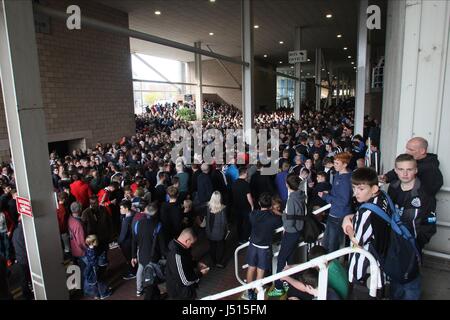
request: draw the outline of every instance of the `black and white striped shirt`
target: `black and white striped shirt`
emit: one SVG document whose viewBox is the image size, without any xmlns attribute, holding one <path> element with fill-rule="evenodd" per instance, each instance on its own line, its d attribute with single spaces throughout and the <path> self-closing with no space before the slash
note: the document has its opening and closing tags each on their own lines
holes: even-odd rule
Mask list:
<svg viewBox="0 0 450 320">
<path fill-rule="evenodd" d="M 371 253 L 372 253 L 380 266 L 379 258 L 386 255 L 389 243 L 390 227 L 387 223 L 370 210 L 364 209 L 358 209 L 353 219 L 353 226 L 355 233 L 355 237 L 358 242 L 358 245 Z M 349 282 L 351 283 L 355 281 L 364 281 L 368 276 L 370 263 L 368 259 L 357 253 L 351 255 L 349 269 Z M 384 195 L 380 194 L 377 196 L 371 199 L 367 202 L 372 203 L 377 205 L 390 215 L 391 215 L 387 200 Z M 381 276 L 378 280 L 378 288 L 382 287 L 384 283 L 384 276 L 382 273 Z"/>
</svg>

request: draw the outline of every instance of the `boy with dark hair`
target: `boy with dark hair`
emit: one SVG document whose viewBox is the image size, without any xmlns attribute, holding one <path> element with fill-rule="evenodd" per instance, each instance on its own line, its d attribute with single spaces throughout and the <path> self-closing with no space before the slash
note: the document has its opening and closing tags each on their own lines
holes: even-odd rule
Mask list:
<svg viewBox="0 0 450 320">
<path fill-rule="evenodd" d="M 128 280 L 136 278 L 136 268 L 131 266 L 132 252 L 132 231 L 131 227 L 134 215 L 134 213 L 131 208 L 131 201 L 127 200 L 123 200 L 120 204 L 121 222 L 121 228 L 120 233 L 118 239 L 118 244 L 126 261 L 128 267 L 127 272 L 123 277 L 124 280 Z"/>
<path fill-rule="evenodd" d="M 327 175 L 326 173 L 322 171 L 317 174 L 317 182 L 311 193 L 310 203 L 312 207 L 319 207 L 319 208 L 324 206 L 327 205 L 327 202 L 318 196 L 319 191 L 320 192 L 329 192 L 331 189 L 331 184 L 325 179 L 327 179 Z"/>
<path fill-rule="evenodd" d="M 380 260 L 385 258 L 388 250 L 391 228 L 383 219 L 369 209 L 358 209 L 356 213 L 345 216 L 342 225 L 344 233 L 349 236 L 352 242 L 356 245 L 370 252 L 380 265 Z M 372 168 L 361 168 L 354 171 L 352 175 L 352 183 L 354 195 L 359 204 L 368 203 L 373 203 L 379 207 L 390 216 L 392 215 L 388 203 L 386 196 L 379 190 L 377 173 Z M 359 254 L 351 254 L 349 265 L 349 281 L 353 286 L 353 291 L 356 298 L 368 299 L 368 291 L 365 283 L 369 276 L 368 270 L 370 264 L 367 258 Z M 384 277 L 382 272 L 378 280 L 378 290 L 384 285 Z"/>
<path fill-rule="evenodd" d="M 232 198 L 232 205 L 233 211 L 236 216 L 237 224 L 238 240 L 240 244 L 247 242 L 250 235 L 249 214 L 254 208 L 253 199 L 251 195 L 250 185 L 247 181 L 247 167 L 239 167 L 239 177 L 233 184 L 231 188 Z"/>
<path fill-rule="evenodd" d="M 395 172 L 400 180 L 393 181 L 389 186 L 388 193 L 396 206 L 402 213 L 401 220 L 415 238 L 419 250 L 422 250 L 424 246 L 436 232 L 436 216 L 435 214 L 436 204 L 435 200 L 424 191 L 420 181 L 417 177 L 417 162 L 414 157 L 408 154 L 400 154 L 395 161 Z M 419 273 L 416 278 L 404 284 L 391 280 L 391 299 L 412 300 L 416 300 L 420 299 L 421 287 L 421 278 Z"/>
<path fill-rule="evenodd" d="M 253 282 L 256 271 L 256 279 L 258 280 L 263 278 L 266 271 L 270 270 L 271 266 L 271 247 L 274 230 L 282 226 L 282 222 L 280 217 L 273 214 L 270 209 L 272 205 L 272 196 L 268 193 L 262 193 L 259 199 L 260 210 L 254 210 L 249 217 L 251 228 L 250 244 L 247 253 L 247 262 L 249 266 L 247 272 L 247 283 Z M 248 293 L 249 300 L 256 300 L 256 292 L 253 290 L 249 290 Z"/>
<path fill-rule="evenodd" d="M 162 223 L 162 228 L 167 245 L 171 240 L 176 239 L 182 230 L 182 225 L 183 215 L 181 210 L 181 206 L 177 202 L 178 194 L 178 190 L 175 186 L 171 186 L 167 188 L 167 192 L 169 199 L 169 203 L 166 202 L 161 205 L 161 212 L 160 219 Z"/>
<path fill-rule="evenodd" d="M 288 198 L 285 210 L 282 216 L 284 231 L 282 238 L 281 245 L 277 261 L 277 273 L 281 272 L 285 267 L 287 263 L 292 264 L 293 254 L 298 244 L 304 223 L 300 218 L 305 215 L 305 194 L 299 190 L 300 178 L 295 175 L 289 175 L 286 180 L 286 184 L 288 189 Z M 286 293 L 281 280 L 276 280 L 274 289 L 268 292 L 269 297 L 280 297 Z"/>
</svg>

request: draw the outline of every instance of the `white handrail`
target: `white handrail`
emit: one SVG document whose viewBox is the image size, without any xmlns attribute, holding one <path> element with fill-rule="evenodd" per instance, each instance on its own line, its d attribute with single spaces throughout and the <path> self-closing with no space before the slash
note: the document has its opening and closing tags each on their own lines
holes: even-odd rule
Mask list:
<svg viewBox="0 0 450 320">
<path fill-rule="evenodd" d="M 377 286 L 380 275 L 380 271 L 376 261 L 372 254 L 365 250 L 357 247 L 347 247 L 326 255 L 318 257 L 305 263 L 297 265 L 289 269 L 262 279 L 256 280 L 248 284 L 213 295 L 202 298 L 201 300 L 216 300 L 240 293 L 247 290 L 252 289 L 259 288 L 258 297 L 257 295 L 258 300 L 264 300 L 263 291 L 262 289 L 264 285 L 311 268 L 319 267 L 318 300 L 326 300 L 328 271 L 327 263 L 332 260 L 350 254 L 358 253 L 366 257 L 370 263 L 370 284 L 369 293 L 371 297 L 376 297 Z"/>
<path fill-rule="evenodd" d="M 246 242 L 235 249 L 234 257 L 235 265 L 235 274 L 237 281 L 243 285 L 247 283 L 246 282 L 240 278 L 239 272 L 238 257 L 238 253 L 243 249 L 249 246 L 250 242 Z M 331 204 L 328 204 L 312 212 L 313 215 L 316 215 L 324 211 L 328 210 L 331 206 Z M 284 227 L 280 227 L 280 228 L 275 229 L 274 234 L 280 233 L 280 232 L 284 231 Z M 308 243 L 303 242 L 298 245 L 298 247 L 301 247 L 307 245 Z M 242 269 L 244 269 L 248 268 L 248 265 L 244 265 L 243 264 Z M 322 238 L 324 234 L 320 234 L 322 235 L 319 235 L 318 240 Z M 278 255 L 278 253 L 274 253 L 274 257 Z"/>
</svg>

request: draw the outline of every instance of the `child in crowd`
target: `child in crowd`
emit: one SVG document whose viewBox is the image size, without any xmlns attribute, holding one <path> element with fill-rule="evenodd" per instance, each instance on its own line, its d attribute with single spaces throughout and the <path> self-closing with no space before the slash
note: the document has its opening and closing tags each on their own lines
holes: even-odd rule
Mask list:
<svg viewBox="0 0 450 320">
<path fill-rule="evenodd" d="M 108 288 L 106 284 L 98 278 L 98 272 L 99 268 L 98 263 L 98 255 L 96 249 L 99 243 L 96 235 L 89 235 L 86 239 L 86 250 L 85 255 L 82 259 L 85 265 L 84 272 L 84 282 L 83 286 L 84 294 L 87 296 L 93 297 L 97 299 L 105 299 L 111 296 L 112 292 L 110 288 Z"/>
<path fill-rule="evenodd" d="M 391 229 L 389 225 L 380 217 L 368 209 L 358 209 L 356 213 L 345 216 L 342 225 L 343 231 L 352 241 L 356 245 L 370 252 L 380 265 L 380 259 L 384 259 L 387 254 Z M 378 206 L 389 215 L 391 215 L 387 199 L 384 194 L 380 192 L 378 184 L 378 177 L 376 171 L 370 168 L 360 168 L 353 172 L 352 179 L 353 192 L 359 204 L 368 203 L 372 203 Z M 366 299 L 369 297 L 366 282 L 369 276 L 369 262 L 367 258 L 359 254 L 351 254 L 348 273 L 349 281 L 352 285 L 352 296 L 356 299 Z M 384 284 L 384 277 L 382 272 L 378 280 L 378 288 L 381 289 Z"/>
</svg>

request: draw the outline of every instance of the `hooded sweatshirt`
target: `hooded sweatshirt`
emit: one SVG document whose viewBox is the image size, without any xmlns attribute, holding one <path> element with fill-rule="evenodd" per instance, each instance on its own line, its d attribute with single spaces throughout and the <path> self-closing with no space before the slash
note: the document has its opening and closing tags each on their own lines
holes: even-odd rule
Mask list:
<svg viewBox="0 0 450 320">
<path fill-rule="evenodd" d="M 283 225 L 285 232 L 290 233 L 294 233 L 299 232 L 303 229 L 304 221 L 294 218 L 305 215 L 305 195 L 303 191 L 294 191 L 289 193 L 285 210 L 282 216 Z"/>
</svg>

